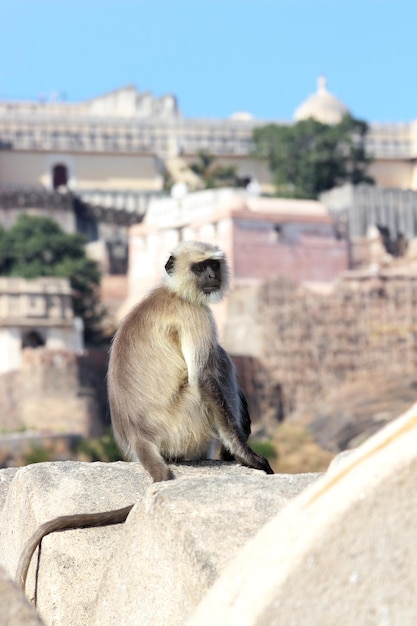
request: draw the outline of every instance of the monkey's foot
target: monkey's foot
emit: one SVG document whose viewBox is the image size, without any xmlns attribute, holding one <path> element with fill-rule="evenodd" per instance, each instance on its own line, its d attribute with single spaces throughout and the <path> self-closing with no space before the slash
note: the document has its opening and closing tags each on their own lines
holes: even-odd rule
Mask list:
<svg viewBox="0 0 417 626">
<path fill-rule="evenodd" d="M 258 469 L 263 471 L 267 474 L 275 474 L 271 467 L 268 461 L 262 456 L 257 454 L 251 450 L 251 456 L 250 460 L 243 459 L 237 455 L 235 455 L 236 460 L 241 464 L 245 466 L 250 467 L 254 469 Z"/>
</svg>

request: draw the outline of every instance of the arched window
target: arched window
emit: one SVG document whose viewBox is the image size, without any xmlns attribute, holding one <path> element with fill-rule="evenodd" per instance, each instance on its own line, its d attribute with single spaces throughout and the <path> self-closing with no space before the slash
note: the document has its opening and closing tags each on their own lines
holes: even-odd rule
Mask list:
<svg viewBox="0 0 417 626">
<path fill-rule="evenodd" d="M 67 167 L 63 164 L 56 164 L 53 168 L 52 175 L 53 189 L 56 189 L 62 186 L 67 186 L 68 180 L 68 172 Z"/>
<path fill-rule="evenodd" d="M 45 345 L 45 341 L 38 331 L 31 330 L 23 334 L 22 339 L 22 348 L 26 348 L 29 347 L 34 348 L 41 347 Z"/>
</svg>

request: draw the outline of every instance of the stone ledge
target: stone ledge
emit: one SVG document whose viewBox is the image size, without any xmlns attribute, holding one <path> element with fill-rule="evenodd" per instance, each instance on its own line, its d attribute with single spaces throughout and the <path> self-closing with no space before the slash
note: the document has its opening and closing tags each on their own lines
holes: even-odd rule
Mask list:
<svg viewBox="0 0 417 626">
<path fill-rule="evenodd" d="M 220 475 L 186 477 L 168 483 L 156 484 L 149 488 L 142 502 L 133 509 L 126 523 L 126 532 L 120 537 L 111 567 L 104 575 L 101 585 L 95 622 L 97 626 L 110 626 L 114 624 L 158 626 L 162 624 L 182 625 L 223 570 L 248 540 L 285 505 L 316 479 L 317 475 L 285 475 L 267 476 L 261 472 L 246 469 L 245 474 L 231 475 L 226 467 Z M 129 572 L 129 584 L 120 584 L 120 574 L 123 570 Z"/>
<path fill-rule="evenodd" d="M 278 626 L 286 624 L 301 624 L 305 626 L 332 626 L 337 623 L 346 626 L 385 624 L 392 626 L 414 626 L 417 622 L 417 604 L 415 594 L 417 586 L 417 554 L 415 547 L 417 520 L 417 403 L 406 413 L 335 464 L 326 475 L 297 498 L 260 530 L 253 540 L 249 541 L 212 587 L 187 624 L 193 626 L 244 624 L 248 626 Z"/>
<path fill-rule="evenodd" d="M 0 567 L 0 598 L 1 614 L 0 621 L 3 626 L 45 626 L 35 609 L 31 606 L 22 593 L 7 575 L 2 567 Z"/>
<path fill-rule="evenodd" d="M 46 623 L 66 625 L 89 626 L 97 619 L 100 624 L 131 623 L 160 624 L 162 616 L 169 616 L 167 623 L 171 625 L 183 623 L 221 571 L 246 541 L 268 520 L 315 479 L 318 475 L 272 476 L 233 464 L 212 461 L 196 465 L 188 464 L 172 466 L 177 480 L 154 485 L 140 464 L 119 462 L 110 464 L 69 462 L 43 463 L 18 469 L 12 481 L 3 483 L 8 491 L 4 502 L 0 540 L 1 563 L 12 577 L 25 541 L 41 523 L 59 515 L 117 508 L 137 502 L 125 525 L 69 531 L 52 534 L 43 540 L 37 579 L 37 606 Z M 36 554 L 28 576 L 27 589 L 29 597 L 34 595 Z"/>
</svg>

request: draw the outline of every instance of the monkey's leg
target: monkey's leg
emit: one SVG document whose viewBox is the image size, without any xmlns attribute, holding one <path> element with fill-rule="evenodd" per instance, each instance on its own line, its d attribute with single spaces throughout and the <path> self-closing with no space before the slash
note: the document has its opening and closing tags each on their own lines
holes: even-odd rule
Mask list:
<svg viewBox="0 0 417 626">
<path fill-rule="evenodd" d="M 243 451 L 243 454 L 237 453 L 234 454 L 236 461 L 242 465 L 254 468 L 255 469 L 263 470 L 267 474 L 275 474 L 266 458 L 256 453 L 248 446 L 246 446 L 246 450 Z"/>
<path fill-rule="evenodd" d="M 230 462 L 235 461 L 235 457 L 234 456 L 224 444 L 221 444 L 220 457 L 222 461 Z"/>
<path fill-rule="evenodd" d="M 247 441 L 251 433 L 251 422 L 246 398 L 241 389 L 238 389 L 240 422 L 240 423 L 245 436 L 245 441 Z M 220 459 L 226 461 L 234 461 L 235 457 L 231 453 L 227 447 L 226 448 L 223 443 L 221 446 Z"/>
<path fill-rule="evenodd" d="M 173 479 L 174 477 L 159 451 L 158 447 L 153 443 L 142 438 L 137 438 L 133 447 L 138 459 L 149 473 L 151 476 L 154 482 L 159 482 Z"/>
<path fill-rule="evenodd" d="M 230 408 L 219 384 L 214 378 L 202 382 L 202 392 L 205 400 L 211 407 L 213 413 L 218 434 L 224 447 L 235 457 L 236 461 L 242 465 L 265 471 L 268 475 L 274 473 L 267 460 L 253 451 L 249 446 L 246 440 L 247 438 L 243 431 L 239 420 Z"/>
<path fill-rule="evenodd" d="M 249 446 L 245 438 L 240 432 L 236 424 L 231 422 L 225 423 L 222 419 L 218 423 L 218 431 L 222 441 L 221 460 L 230 461 L 234 459 L 241 465 L 261 470 L 269 474 L 274 474 L 269 462 L 262 456 L 254 452 Z"/>
<path fill-rule="evenodd" d="M 251 432 L 251 425 L 247 402 L 243 392 L 239 389 L 240 409 L 241 423 L 244 434 L 244 438 L 243 441 L 245 450 L 245 454 L 242 456 L 238 454 L 235 457 L 237 461 L 244 465 L 248 464 L 245 460 L 248 456 L 248 451 L 251 458 L 256 457 L 256 463 L 260 462 L 264 471 L 269 474 L 273 474 L 274 473 L 271 468 L 268 461 L 263 457 L 255 453 L 249 446 L 247 442 Z M 227 450 L 226 452 L 226 459 L 227 457 Z"/>
<path fill-rule="evenodd" d="M 232 453 L 238 463 L 242 465 L 261 470 L 268 474 L 274 474 L 274 473 L 268 461 L 262 456 L 254 452 L 249 446 L 244 438 L 235 426 L 227 422 L 226 426 L 223 422 L 220 426 L 219 430 L 223 440 L 223 446 Z"/>
</svg>

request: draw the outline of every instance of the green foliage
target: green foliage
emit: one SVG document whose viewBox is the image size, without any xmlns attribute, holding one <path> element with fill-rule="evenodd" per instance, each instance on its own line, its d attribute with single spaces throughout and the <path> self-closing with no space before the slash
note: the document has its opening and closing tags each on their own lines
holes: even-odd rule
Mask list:
<svg viewBox="0 0 417 626">
<path fill-rule="evenodd" d="M 6 232 L 2 226 L 0 224 L 0 267 L 2 267 L 5 261 L 7 253 L 6 250 L 6 242 L 7 236 Z"/>
<path fill-rule="evenodd" d="M 265 439 L 259 439 L 251 438 L 249 442 L 251 449 L 258 454 L 263 456 L 268 459 L 276 459 L 278 455 L 274 444 L 272 441 Z"/>
<path fill-rule="evenodd" d="M 114 439 L 111 429 L 109 429 L 106 433 L 100 437 L 84 440 L 79 443 L 76 450 L 77 454 L 88 458 L 89 461 L 98 461 L 109 462 L 121 460 L 122 458 Z"/>
<path fill-rule="evenodd" d="M 168 170 L 165 170 L 163 176 L 163 190 L 169 193 L 175 182 L 174 179 Z"/>
<path fill-rule="evenodd" d="M 46 448 L 40 447 L 34 447 L 30 450 L 24 454 L 24 464 L 27 465 L 31 464 L 47 462 L 51 460 L 50 452 Z"/>
<path fill-rule="evenodd" d="M 255 156 L 269 159 L 270 168 L 273 173 L 278 195 L 286 197 L 303 198 L 317 198 L 321 192 L 346 182 L 357 184 L 361 182 L 372 183 L 372 179 L 366 174 L 370 161 L 365 150 L 365 140 L 368 127 L 366 122 L 345 116 L 339 124 L 331 126 L 310 119 L 291 125 L 278 125 L 272 124 L 254 129 Z"/>
<path fill-rule="evenodd" d="M 235 166 L 228 166 L 216 165 L 215 162 L 216 158 L 204 151 L 198 151 L 198 160 L 190 164 L 190 169 L 202 179 L 206 189 L 229 186 L 234 187 L 238 186 L 238 178 Z"/>
<path fill-rule="evenodd" d="M 86 257 L 84 237 L 78 234 L 66 234 L 54 220 L 48 218 L 25 215 L 20 215 L 13 227 L 7 231 L 0 229 L 0 276 L 17 276 L 29 279 L 45 276 L 68 278 L 72 289 L 73 304 L 75 315 L 83 318 L 85 333 L 85 340 L 88 344 L 97 342 L 100 336 L 101 322 L 104 312 L 99 300 L 98 289 L 100 282 L 100 272 L 96 263 Z"/>
</svg>

